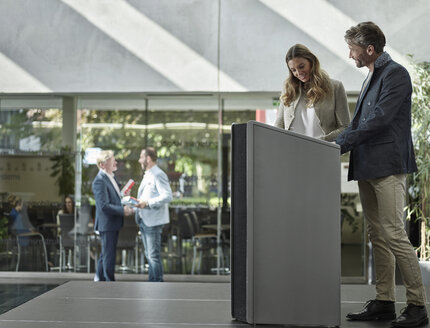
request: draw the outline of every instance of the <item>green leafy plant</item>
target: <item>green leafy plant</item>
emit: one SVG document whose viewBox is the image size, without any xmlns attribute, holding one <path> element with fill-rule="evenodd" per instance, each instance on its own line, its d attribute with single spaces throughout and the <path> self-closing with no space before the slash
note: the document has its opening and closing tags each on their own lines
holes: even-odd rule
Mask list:
<svg viewBox="0 0 430 328">
<path fill-rule="evenodd" d="M 0 240 L 2 240 L 7 239 L 8 235 L 8 228 L 9 224 L 8 219 L 9 218 L 4 217 L 0 218 Z"/>
<path fill-rule="evenodd" d="M 430 173 L 430 63 L 424 62 L 422 63 L 412 63 L 414 70 L 412 105 L 412 133 L 418 170 L 411 177 L 409 192 L 411 198 L 411 202 L 407 208 L 407 219 L 416 220 L 420 222 L 420 245 L 417 250 L 419 254 L 420 260 L 428 260 L 430 257 Z"/>
<path fill-rule="evenodd" d="M 341 195 L 341 211 L 342 219 L 341 224 L 342 226 L 344 222 L 348 223 L 351 227 L 352 231 L 350 232 L 355 233 L 359 228 L 359 221 L 356 219 L 360 216 L 356 209 L 356 207 L 358 196 L 357 194 L 343 193 Z"/>
<path fill-rule="evenodd" d="M 51 161 L 54 162 L 51 168 L 52 170 L 51 177 L 57 177 L 56 183 L 59 187 L 59 195 L 64 197 L 68 195 L 74 194 L 75 184 L 75 178 L 74 159 L 75 161 L 74 153 L 69 146 L 65 146 L 61 148 L 60 154 L 57 155 L 50 158 Z"/>
<path fill-rule="evenodd" d="M 0 251 L 7 249 L 7 244 L 9 237 L 8 235 L 9 231 L 9 222 L 7 217 L 1 217 L 0 220 Z"/>
</svg>

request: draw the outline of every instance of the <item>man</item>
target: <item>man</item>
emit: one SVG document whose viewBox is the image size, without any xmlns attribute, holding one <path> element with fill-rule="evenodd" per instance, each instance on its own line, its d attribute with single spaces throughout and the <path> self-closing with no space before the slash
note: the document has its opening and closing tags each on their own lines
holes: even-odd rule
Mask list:
<svg viewBox="0 0 430 328">
<path fill-rule="evenodd" d="M 139 208 L 136 213 L 136 222 L 139 226 L 142 236 L 145 253 L 149 266 L 148 275 L 149 273 L 149 281 L 154 282 L 163 282 L 163 271 L 160 254 L 161 246 L 161 235 L 164 224 L 169 223 L 169 215 L 168 204 L 172 199 L 172 193 L 167 176 L 157 165 L 157 154 L 153 147 L 149 147 L 141 151 L 139 162 L 144 172 L 144 176 L 138 190 Z"/>
<path fill-rule="evenodd" d="M 406 69 L 391 59 L 383 49 L 385 45 L 385 36 L 378 26 L 371 22 L 364 22 L 346 31 L 345 38 L 350 51 L 349 57 L 355 61 L 357 67 L 367 67 L 370 71 L 363 85 L 351 124 L 335 140 L 341 147 L 341 153 L 351 151 L 348 180 L 357 180 L 364 214 L 367 221 L 368 234 L 373 246 L 376 276 L 376 299 L 369 301 L 361 312 L 347 314 L 348 320 L 392 320 L 393 327 L 415 327 L 428 322 L 425 304 L 425 293 L 417 257 L 404 229 L 403 220 L 403 211 L 406 193 L 406 174 L 416 171 L 416 166 L 411 134 L 411 94 L 412 90 L 410 77 Z M 406 288 L 407 306 L 397 319 L 395 311 L 395 266 L 397 262 Z"/>
<path fill-rule="evenodd" d="M 117 169 L 117 163 L 111 150 L 101 151 L 97 159 L 97 164 L 99 171 L 92 184 L 92 189 L 95 197 L 96 205 L 96 214 L 94 230 L 99 232 L 101 240 L 102 247 L 96 270 L 95 281 L 115 281 L 114 275 L 116 259 L 116 248 L 118 239 L 119 231 L 123 225 L 124 216 L 133 214 L 133 210 L 130 207 L 121 205 L 120 189 L 119 185 L 114 177 L 114 173 Z"/>
</svg>

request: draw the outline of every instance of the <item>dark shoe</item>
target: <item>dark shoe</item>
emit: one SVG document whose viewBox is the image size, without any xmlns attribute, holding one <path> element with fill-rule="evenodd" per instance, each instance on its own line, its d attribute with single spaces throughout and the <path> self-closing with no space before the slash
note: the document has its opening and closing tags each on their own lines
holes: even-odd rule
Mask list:
<svg viewBox="0 0 430 328">
<path fill-rule="evenodd" d="M 392 320 L 396 318 L 395 307 L 393 301 L 369 300 L 365 305 L 362 311 L 354 313 L 350 313 L 346 316 L 348 320 L 355 321 L 361 321 L 384 320 Z"/>
<path fill-rule="evenodd" d="M 408 304 L 408 306 L 401 311 L 401 314 L 396 320 L 392 321 L 392 327 L 417 327 L 428 323 L 427 311 L 425 306 L 419 306 L 412 304 Z"/>
</svg>

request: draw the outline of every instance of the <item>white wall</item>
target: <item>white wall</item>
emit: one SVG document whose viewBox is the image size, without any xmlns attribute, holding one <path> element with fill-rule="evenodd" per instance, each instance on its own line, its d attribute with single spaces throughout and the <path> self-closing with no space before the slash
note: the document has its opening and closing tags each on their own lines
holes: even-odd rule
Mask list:
<svg viewBox="0 0 430 328">
<path fill-rule="evenodd" d="M 26 201 L 37 201 L 54 200 L 61 201 L 61 198 L 58 194 L 59 190 L 55 178 L 51 177 L 52 170 L 51 169 L 53 163 L 48 156 L 42 156 L 38 155 L 32 156 L 12 156 L 2 155 L 2 159 L 0 162 L 0 193 L 13 193 L 19 195 Z"/>
<path fill-rule="evenodd" d="M 332 77 L 343 81 L 347 91 L 358 91 L 366 71 L 355 68 L 343 39 L 345 30 L 360 21 L 373 20 L 384 30 L 388 41 L 388 51 L 397 59 L 404 62 L 403 56 L 411 52 L 417 59 L 430 61 L 429 26 L 430 2 L 425 0 L 406 1 L 402 0 L 371 1 L 333 0 L 218 0 L 0 0 L 0 93 L 54 93 L 121 92 L 245 91 L 279 91 L 287 74 L 284 58 L 287 48 L 296 43 L 303 43 L 316 53 L 322 64 Z"/>
</svg>

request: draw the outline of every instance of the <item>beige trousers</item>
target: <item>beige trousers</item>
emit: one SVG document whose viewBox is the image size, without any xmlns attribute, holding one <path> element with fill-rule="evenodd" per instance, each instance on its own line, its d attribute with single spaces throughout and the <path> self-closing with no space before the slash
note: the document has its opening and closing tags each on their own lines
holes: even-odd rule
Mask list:
<svg viewBox="0 0 430 328">
<path fill-rule="evenodd" d="M 403 222 L 406 191 L 406 173 L 382 178 L 358 181 L 360 196 L 364 214 L 367 221 L 368 234 L 373 247 L 376 277 L 376 300 L 384 300 L 395 301 L 395 264 L 398 264 L 406 290 L 407 304 L 424 305 L 426 300 L 418 259 L 405 231 Z"/>
</svg>

